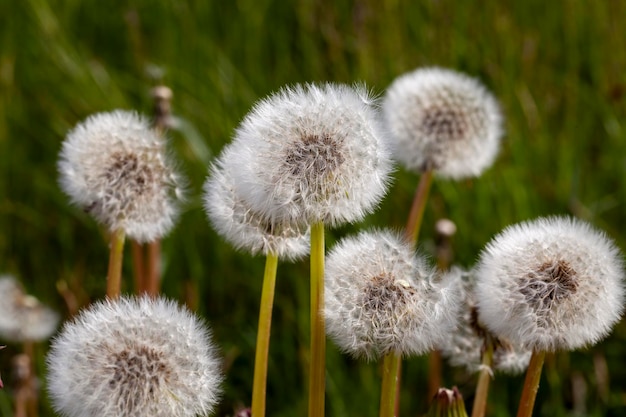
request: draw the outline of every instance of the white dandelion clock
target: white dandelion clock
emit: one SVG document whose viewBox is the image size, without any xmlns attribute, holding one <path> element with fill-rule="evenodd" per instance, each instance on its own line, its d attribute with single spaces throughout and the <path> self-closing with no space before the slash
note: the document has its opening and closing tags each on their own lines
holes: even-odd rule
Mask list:
<svg viewBox="0 0 626 417">
<path fill-rule="evenodd" d="M 520 374 L 527 368 L 532 351 L 515 345 L 509 341 L 491 334 L 478 319 L 478 310 L 474 292 L 475 280 L 473 275 L 465 272 L 458 268 L 452 268 L 448 273 L 452 278 L 461 281 L 461 301 L 457 319 L 457 329 L 445 335 L 445 340 L 438 346 L 442 353 L 448 360 L 451 365 L 465 368 L 470 372 L 481 371 L 484 352 L 488 342 L 492 344 L 492 360 L 491 369 L 508 374 Z"/>
<path fill-rule="evenodd" d="M 394 144 L 393 154 L 395 158 L 409 170 L 420 172 L 434 171 L 440 176 L 455 179 L 478 176 L 492 164 L 497 154 L 502 133 L 502 117 L 498 103 L 489 91 L 478 81 L 462 73 L 442 68 L 433 67 L 420 69 L 400 76 L 389 86 L 382 104 L 384 119 Z"/>
<path fill-rule="evenodd" d="M 265 255 L 273 254 L 283 259 L 295 260 L 305 256 L 309 253 L 309 241 L 310 237 L 308 225 L 297 224 L 278 220 L 274 221 L 252 209 L 238 194 L 232 171 L 235 166 L 235 159 L 239 156 L 233 152 L 232 147 L 226 147 L 219 158 L 212 164 L 209 176 L 204 186 L 204 202 L 205 210 L 210 221 L 216 231 L 236 248 L 248 251 L 253 255 L 261 253 Z"/>
<path fill-rule="evenodd" d="M 415 255 L 410 245 L 394 233 L 386 231 L 361 232 L 355 237 L 345 238 L 332 249 L 328 256 L 326 274 L 327 299 L 324 312 L 327 324 L 327 333 L 341 349 L 357 357 L 375 359 L 390 353 L 406 356 L 423 354 L 431 350 L 441 342 L 446 334 L 454 330 L 457 299 L 457 288 L 448 281 L 434 282 L 432 269 L 427 266 L 424 260 Z"/>
<path fill-rule="evenodd" d="M 56 312 L 43 304 L 36 298 L 25 293 L 21 285 L 12 276 L 4 275 L 0 277 L 0 338 L 16 342 L 30 341 L 35 342 L 47 340 L 56 331 L 60 318 Z"/>
<path fill-rule="evenodd" d="M 140 242 L 152 241 L 165 235 L 173 226 L 177 211 L 176 203 L 181 193 L 181 178 L 173 169 L 167 156 L 165 140 L 153 130 L 145 119 L 132 112 L 118 110 L 111 112 L 92 115 L 69 132 L 63 144 L 58 164 L 61 186 L 75 204 L 88 212 L 112 232 L 122 230 L 128 236 Z"/>
<path fill-rule="evenodd" d="M 285 221 L 311 224 L 321 222 L 332 226 L 359 220 L 374 209 L 387 190 L 388 176 L 392 167 L 390 159 L 370 96 L 365 89 L 333 84 L 309 85 L 287 88 L 259 102 L 245 118 L 237 129 L 233 144 L 237 147 L 238 164 L 232 171 L 242 198 L 257 212 L 275 221 Z"/>
<path fill-rule="evenodd" d="M 84 310 L 70 323 L 66 324 L 58 337 L 54 340 L 47 358 L 49 368 L 48 387 L 55 409 L 64 416 L 73 417 L 158 417 L 204 416 L 212 411 L 218 400 L 221 379 L 220 363 L 206 326 L 188 311 L 165 299 L 141 298 L 123 298 L 99 302 Z"/>
<path fill-rule="evenodd" d="M 607 335 L 621 316 L 624 308 L 624 273 L 622 259 L 615 245 L 603 234 L 582 221 L 563 217 L 548 217 L 518 224 L 507 228 L 493 239 L 482 252 L 476 273 L 477 278 L 476 295 L 480 320 L 494 333 L 526 348 L 538 351 L 571 350 L 596 343 Z"/>
</svg>

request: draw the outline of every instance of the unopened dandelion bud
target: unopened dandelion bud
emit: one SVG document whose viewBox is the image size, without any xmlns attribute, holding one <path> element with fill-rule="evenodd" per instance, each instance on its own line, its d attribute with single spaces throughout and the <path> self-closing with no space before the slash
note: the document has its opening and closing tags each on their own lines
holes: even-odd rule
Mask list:
<svg viewBox="0 0 626 417">
<path fill-rule="evenodd" d="M 429 417 L 467 417 L 467 414 L 462 396 L 459 390 L 455 387 L 452 389 L 440 388 L 435 395 L 428 412 L 426 416 Z"/>
</svg>

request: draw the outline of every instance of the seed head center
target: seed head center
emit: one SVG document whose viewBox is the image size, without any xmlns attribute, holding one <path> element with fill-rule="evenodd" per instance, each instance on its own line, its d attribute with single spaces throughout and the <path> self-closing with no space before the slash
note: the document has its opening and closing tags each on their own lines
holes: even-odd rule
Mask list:
<svg viewBox="0 0 626 417">
<path fill-rule="evenodd" d="M 527 302 L 538 312 L 542 312 L 549 311 L 555 304 L 567 298 L 576 292 L 578 288 L 578 283 L 576 279 L 576 272 L 569 263 L 563 260 L 544 262 L 536 271 L 530 274 L 524 279 L 525 283 L 520 290 L 525 297 Z"/>
<path fill-rule="evenodd" d="M 148 165 L 141 163 L 137 155 L 128 153 L 116 153 L 111 156 L 112 161 L 108 169 L 105 174 L 106 178 L 113 187 L 118 189 L 131 191 L 135 195 L 141 195 L 146 192 L 150 184 L 153 182 L 154 174 Z"/>
<path fill-rule="evenodd" d="M 124 387 L 123 391 L 131 393 L 145 392 L 144 388 L 147 388 L 147 392 L 153 395 L 162 380 L 167 380 L 170 374 L 170 370 L 164 361 L 162 355 L 149 347 L 144 346 L 141 346 L 130 349 L 126 349 L 116 352 L 112 355 L 111 364 L 113 368 L 114 372 L 109 384 L 112 388 L 117 387 Z"/>
<path fill-rule="evenodd" d="M 364 308 L 370 311 L 375 311 L 392 310 L 407 303 L 415 291 L 406 281 L 399 281 L 388 275 L 383 273 L 373 278 L 364 289 L 362 295 Z"/>
<path fill-rule="evenodd" d="M 425 111 L 422 121 L 421 126 L 423 134 L 433 139 L 438 142 L 442 142 L 459 141 L 463 139 L 469 129 L 469 125 L 463 112 L 452 108 L 448 108 L 437 106 L 433 106 Z"/>
<path fill-rule="evenodd" d="M 285 164 L 289 173 L 295 177 L 299 177 L 303 178 L 308 182 L 313 182 L 317 179 L 331 173 L 339 167 L 346 160 L 341 151 L 341 143 L 334 137 L 328 134 L 322 135 L 311 135 L 303 136 L 302 139 L 294 143 L 288 150 L 285 160 Z"/>
</svg>

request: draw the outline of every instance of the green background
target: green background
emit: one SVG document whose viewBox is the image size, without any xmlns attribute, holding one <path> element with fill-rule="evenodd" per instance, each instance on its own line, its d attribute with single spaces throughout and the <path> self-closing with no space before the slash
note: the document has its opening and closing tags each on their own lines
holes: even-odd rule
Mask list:
<svg viewBox="0 0 626 417">
<path fill-rule="evenodd" d="M 56 164 L 61 142 L 70 128 L 92 113 L 121 108 L 151 114 L 150 89 L 160 80 L 174 91 L 173 110 L 181 124 L 170 134 L 173 152 L 188 180 L 188 201 L 176 229 L 164 241 L 164 292 L 171 297 L 188 301 L 210 323 L 225 360 L 226 384 L 218 416 L 232 415 L 235 408 L 249 402 L 263 259 L 237 253 L 210 228 L 202 209 L 201 190 L 210 161 L 230 139 L 234 129 L 255 101 L 287 84 L 316 81 L 364 82 L 379 96 L 396 76 L 420 66 L 437 65 L 461 70 L 482 80 L 500 100 L 506 119 L 502 149 L 494 166 L 478 179 L 457 182 L 434 180 L 420 242 L 423 252 L 433 255 L 434 221 L 445 216 L 459 227 L 453 242 L 456 262 L 469 268 L 486 242 L 506 225 L 543 215 L 570 214 L 593 223 L 626 249 L 626 97 L 625 1 L 422 1 L 364 0 L 355 2 L 250 0 L 226 1 L 155 1 L 3 0 L 0 7 L 0 271 L 18 276 L 28 291 L 64 314 L 68 312 L 56 287 L 65 281 L 83 304 L 103 297 L 108 253 L 104 232 L 84 213 L 70 205 L 58 186 Z M 625 325 L 619 324 L 609 338 L 593 348 L 573 353 L 559 353 L 548 358 L 536 408 L 536 416 L 616 416 L 626 414 Z M 268 416 L 298 416 L 306 414 L 306 375 L 308 351 L 308 265 L 304 262 L 279 266 L 269 372 Z M 379 367 L 346 358 L 329 343 L 327 379 L 327 416 L 376 416 L 378 412 Z M 399 168 L 388 194 L 378 211 L 361 223 L 330 232 L 327 241 L 329 248 L 339 236 L 370 226 L 402 228 L 418 177 Z M 420 415 L 425 409 L 425 360 L 419 357 L 405 362 L 401 415 Z M 490 398 L 490 415 L 513 416 L 524 378 L 497 375 Z M 458 385 L 470 405 L 476 377 L 446 367 L 445 385 Z M 0 371 L 8 385 L 11 379 L 10 359 L 21 347 L 11 343 L 0 355 Z M 8 390 L 0 391 L 0 416 L 11 416 L 11 398 Z M 45 374 L 45 344 L 38 346 L 38 371 Z M 41 416 L 54 415 L 44 393 Z M 124 271 L 129 292 L 132 267 L 128 256 Z M 601 370 L 608 363 L 610 385 L 607 389 Z"/>
</svg>

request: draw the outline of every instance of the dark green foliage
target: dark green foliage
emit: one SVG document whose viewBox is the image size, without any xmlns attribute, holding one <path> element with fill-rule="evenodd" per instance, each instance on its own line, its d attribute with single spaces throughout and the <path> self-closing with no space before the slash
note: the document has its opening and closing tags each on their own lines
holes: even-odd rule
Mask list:
<svg viewBox="0 0 626 417">
<path fill-rule="evenodd" d="M 249 0 L 227 1 L 153 1 L 3 0 L 0 4 L 0 271 L 17 275 L 31 293 L 63 312 L 67 309 L 56 289 L 57 281 L 68 281 L 84 302 L 103 296 L 108 252 L 103 233 L 88 215 L 71 206 L 57 184 L 56 159 L 66 131 L 91 113 L 121 108 L 151 113 L 150 88 L 159 80 L 174 90 L 173 110 L 182 123 L 179 130 L 171 132 L 171 141 L 182 170 L 189 176 L 187 205 L 175 231 L 164 242 L 164 293 L 183 300 L 185 285 L 195 288 L 199 312 L 209 320 L 227 363 L 225 393 L 218 416 L 232 415 L 234 407 L 250 401 L 255 339 L 263 260 L 235 252 L 212 231 L 201 208 L 201 189 L 210 159 L 230 140 L 233 130 L 255 101 L 286 84 L 311 81 L 364 82 L 379 95 L 395 77 L 418 66 L 437 65 L 454 68 L 480 78 L 501 102 L 506 118 L 506 136 L 496 164 L 478 179 L 459 182 L 435 180 L 421 235 L 422 251 L 432 253 L 434 221 L 446 216 L 459 227 L 454 242 L 457 263 L 471 267 L 483 245 L 506 225 L 542 215 L 569 213 L 591 222 L 626 248 L 626 53 L 623 24 L 626 19 L 626 4 L 618 1 L 508 2 L 361 0 L 356 2 Z M 626 330 L 621 323 L 608 340 L 587 351 L 548 357 L 535 415 L 568 416 L 579 402 L 572 392 L 573 384 L 587 384 L 582 404 L 592 416 L 619 416 L 626 410 L 626 375 L 622 366 Z M 308 266 L 304 263 L 279 266 L 269 370 L 268 416 L 305 416 L 308 343 Z M 360 363 L 338 353 L 331 343 L 328 355 L 327 411 L 329 416 L 374 416 L 378 414 L 379 366 Z M 392 187 L 380 210 L 361 223 L 329 233 L 328 245 L 344 234 L 369 226 L 403 227 L 418 177 L 399 168 Z M 401 415 L 417 415 L 426 411 L 426 361 L 419 357 L 405 363 Z M 497 376 L 490 397 L 490 415 L 514 415 L 523 377 Z M 446 367 L 445 385 L 458 385 L 470 408 L 476 378 Z M 10 385 L 10 357 L 21 348 L 13 345 L 0 353 L 0 370 L 6 385 Z M 603 360 L 607 360 L 611 385 L 606 393 L 596 372 Z M 10 391 L 0 391 L 0 415 L 10 415 Z M 124 271 L 127 291 L 131 288 L 131 261 L 127 255 Z M 37 368 L 43 374 L 45 346 L 39 346 Z M 44 393 L 41 416 L 53 416 Z"/>
</svg>

